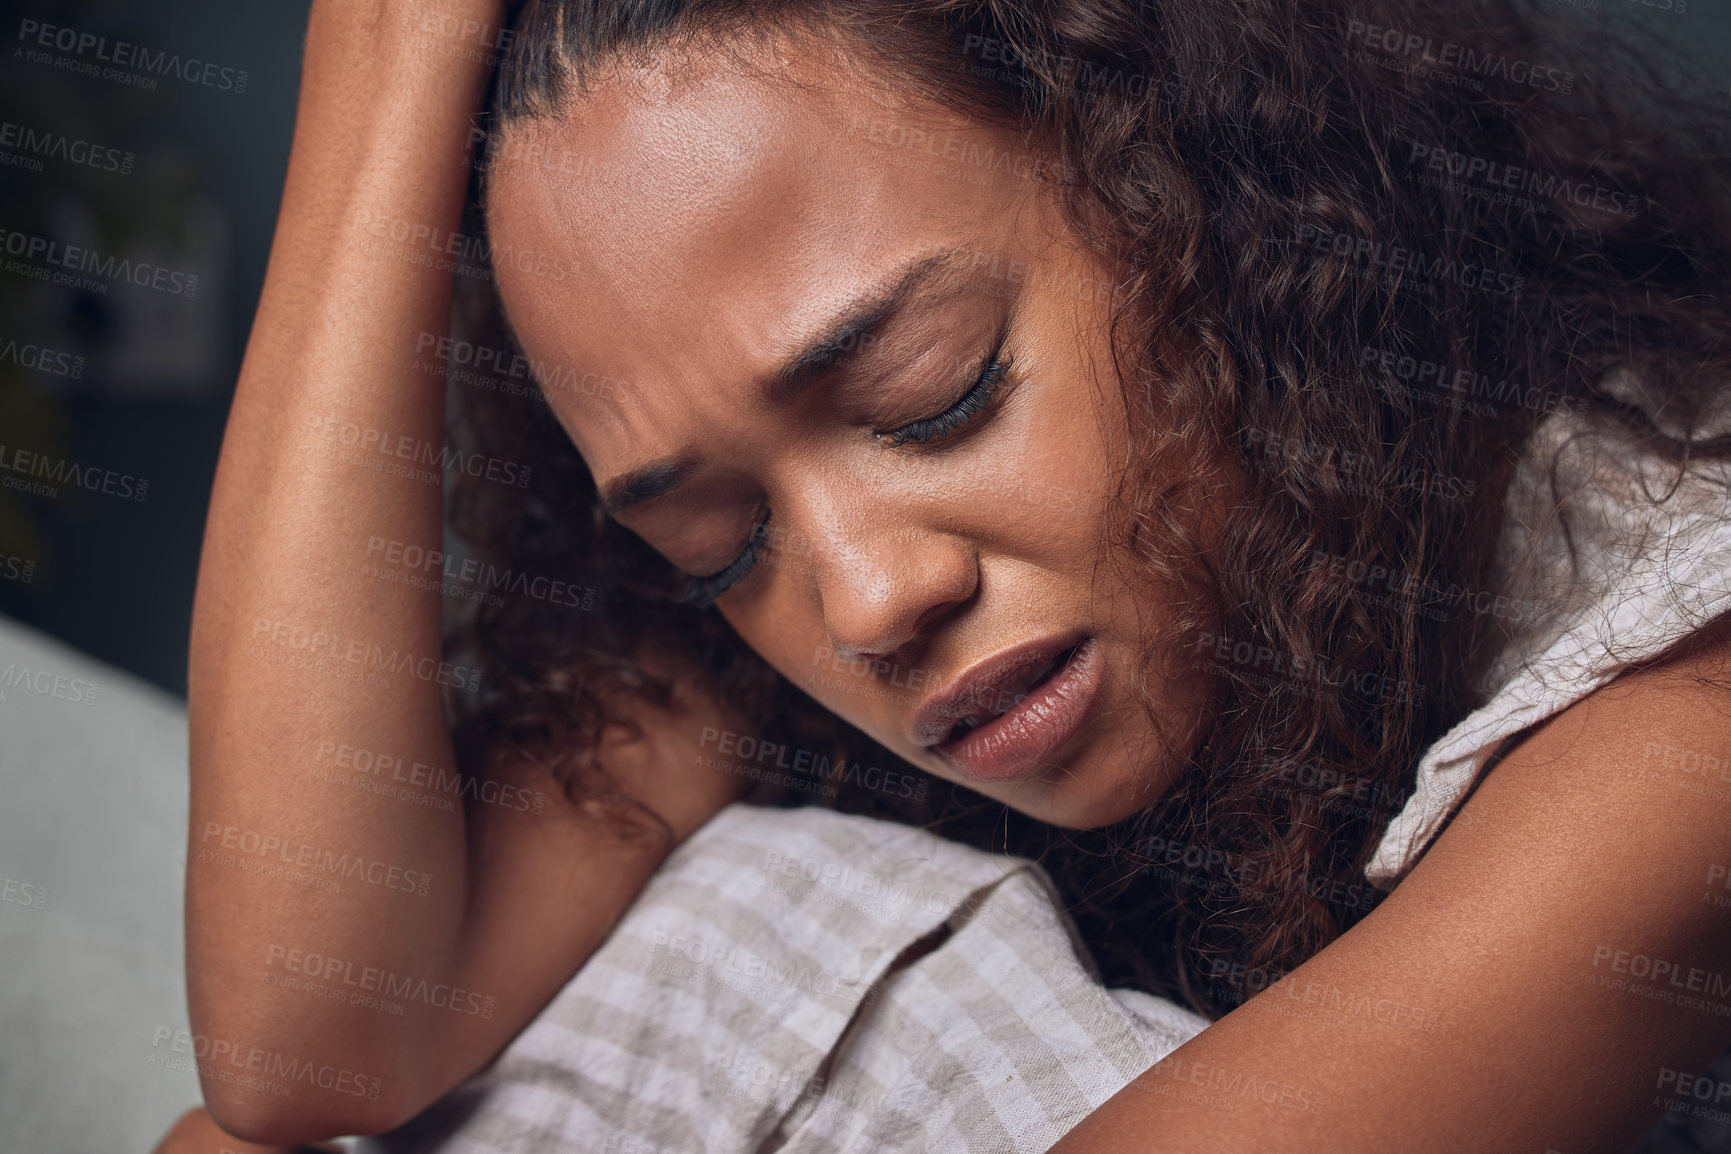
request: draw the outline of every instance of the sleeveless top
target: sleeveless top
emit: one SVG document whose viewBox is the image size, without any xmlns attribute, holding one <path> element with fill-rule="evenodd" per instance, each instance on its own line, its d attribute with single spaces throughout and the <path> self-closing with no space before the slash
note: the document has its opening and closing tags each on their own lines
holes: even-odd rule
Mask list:
<svg viewBox="0 0 1731 1154">
<path fill-rule="evenodd" d="M 598 951 L 492 1065 L 400 1130 L 362 1143 L 373 1154 L 580 1151 L 621 1154 L 1045 1151 L 1078 1121 L 1209 1024 L 1197 1014 L 1144 992 L 1105 988 L 1038 864 L 980 851 L 907 826 L 815 808 L 769 809 L 731 804 L 676 849 Z M 1490 612 L 1509 623 L 1510 643 L 1486 679 L 1487 701 L 1427 750 L 1418 769 L 1418 790 L 1389 825 L 1367 874 L 1376 885 L 1392 886 L 1430 843 L 1495 746 L 1603 684 L 1630 663 L 1659 653 L 1731 606 L 1731 538 L 1725 465 L 1696 465 L 1684 476 L 1611 435 L 1591 435 L 1580 414 L 1562 410 L 1541 420 L 1511 488 L 1493 596 L 1462 597 L 1469 612 Z M 1161 1089 L 1230 1102 L 1248 1094 L 1303 1110 L 1321 1110 L 1321 1099 L 1299 1089 L 1199 1065 Z"/>
<path fill-rule="evenodd" d="M 1469 611 L 1491 613 L 1509 624 L 1510 639 L 1483 679 L 1488 700 L 1425 750 L 1417 771 L 1416 791 L 1390 823 L 1366 872 L 1371 881 L 1388 889 L 1412 866 L 1468 791 L 1487 758 L 1505 741 L 1579 700 L 1637 662 L 1657 656 L 1731 608 L 1731 462 L 1697 459 L 1684 468 L 1644 450 L 1628 435 L 1593 428 L 1579 413 L 1561 409 L 1538 423 L 1511 480 L 1493 580 L 1498 595 L 1470 594 Z M 1630 375 L 1613 373 L 1600 387 L 1652 412 Z M 1697 437 L 1731 431 L 1731 420 L 1714 419 Z M 1648 750 L 1655 772 L 1666 766 L 1663 746 Z M 1721 767 L 1720 790 L 1731 797 L 1731 769 Z"/>
</svg>

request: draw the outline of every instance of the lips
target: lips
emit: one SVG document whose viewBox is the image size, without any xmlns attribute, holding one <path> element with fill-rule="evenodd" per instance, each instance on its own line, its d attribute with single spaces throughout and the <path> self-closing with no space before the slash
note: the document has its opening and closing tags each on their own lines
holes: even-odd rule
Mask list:
<svg viewBox="0 0 1731 1154">
<path fill-rule="evenodd" d="M 916 712 L 910 735 L 914 744 L 926 749 L 943 743 L 964 723 L 976 724 L 1007 712 L 1028 689 L 1046 676 L 1083 640 L 1077 635 L 1042 639 L 1016 646 L 977 663 L 963 675 L 930 695 Z"/>
<path fill-rule="evenodd" d="M 942 693 L 933 695 L 917 713 L 914 727 L 919 743 L 961 776 L 983 783 L 1004 782 L 1033 775 L 1051 767 L 1082 728 L 1102 684 L 1104 665 L 1096 638 L 1073 636 L 1029 643 L 982 661 Z"/>
</svg>

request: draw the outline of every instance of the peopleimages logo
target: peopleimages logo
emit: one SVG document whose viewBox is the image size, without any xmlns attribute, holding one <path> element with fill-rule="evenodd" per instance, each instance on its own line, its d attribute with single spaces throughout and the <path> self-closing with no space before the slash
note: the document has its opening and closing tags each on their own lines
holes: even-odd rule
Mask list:
<svg viewBox="0 0 1731 1154">
<path fill-rule="evenodd" d="M 480 452 L 465 452 L 457 447 L 341 420 L 332 416 L 312 414 L 305 428 L 332 446 L 350 447 L 386 458 L 396 458 L 435 468 L 438 472 L 405 470 L 419 479 L 437 482 L 444 473 L 457 472 L 524 489 L 531 482 L 532 466 L 494 458 Z M 370 458 L 355 456 L 354 461 L 367 462 Z"/>
<path fill-rule="evenodd" d="M 215 821 L 205 821 L 200 840 L 199 860 L 221 865 L 236 864 L 240 857 L 255 858 L 262 862 L 282 863 L 299 870 L 315 871 L 364 882 L 386 889 L 423 897 L 428 895 L 432 876 L 431 872 L 414 870 L 369 857 L 364 851 L 342 852 L 291 840 L 284 837 Z M 213 838 L 217 839 L 217 847 L 208 846 Z"/>
<path fill-rule="evenodd" d="M 158 1024 L 153 1031 L 151 1065 L 187 1072 L 195 1071 L 206 1081 L 229 1081 L 285 1096 L 296 1083 L 375 1101 L 382 1087 L 381 1079 L 342 1068 L 248 1045 Z"/>
<path fill-rule="evenodd" d="M 129 69 L 149 75 L 135 78 L 148 80 L 150 76 L 171 76 L 186 83 L 242 94 L 246 92 L 249 73 L 200 59 L 162 51 L 153 52 L 143 45 L 30 19 L 20 21 L 15 58 L 64 66 L 69 62 L 48 57 L 42 50 L 51 50 L 114 67 L 106 69 L 93 67 L 71 69 L 101 76 L 105 79 L 135 80 L 117 69 Z"/>
<path fill-rule="evenodd" d="M 355 991 L 380 995 L 385 998 L 419 1002 L 437 1008 L 487 1019 L 493 1016 L 496 998 L 418 977 L 397 974 L 389 969 L 357 963 L 318 952 L 272 944 L 267 949 L 266 968 L 278 967 L 317 980 L 353 987 Z"/>
<path fill-rule="evenodd" d="M 78 379 L 82 377 L 85 359 L 82 355 L 76 355 L 31 343 L 20 344 L 16 339 L 0 342 L 0 362 L 12 362 L 24 368 L 52 375 Z"/>
<path fill-rule="evenodd" d="M 1575 205 L 1626 216 L 1638 215 L 1644 202 L 1642 197 L 1592 183 L 1584 179 L 1563 177 L 1500 161 L 1448 149 L 1442 145 L 1413 140 L 1408 161 L 1410 166 L 1423 166 L 1427 171 L 1496 189 L 1530 196 L 1543 208 L 1558 200 L 1566 200 Z"/>
<path fill-rule="evenodd" d="M 56 486 L 65 485 L 141 502 L 147 498 L 149 483 L 147 479 L 49 456 L 42 453 L 0 443 L 0 474 L 17 474 L 0 477 L 0 486 L 51 498 L 59 495 Z M 42 478 L 43 482 L 29 481 L 20 478 Z"/>
<path fill-rule="evenodd" d="M 51 670 L 35 669 L 13 662 L 0 671 L 0 703 L 7 701 L 8 691 L 20 689 L 78 704 L 95 705 L 98 683 L 55 673 Z"/>
<path fill-rule="evenodd" d="M 34 560 L 0 553 L 0 578 L 13 580 L 26 584 L 32 583 L 37 563 Z"/>
<path fill-rule="evenodd" d="M 828 754 L 761 739 L 751 735 L 706 726 L 702 729 L 698 749 L 698 763 L 778 784 L 791 785 L 799 780 L 791 776 L 773 774 L 763 777 L 763 766 L 805 776 L 833 788 L 850 784 L 896 796 L 924 801 L 927 784 L 910 774 L 840 758 L 833 765 Z M 717 755 L 738 760 L 732 762 L 704 757 L 703 751 L 709 749 L 712 743 Z"/>
<path fill-rule="evenodd" d="M 23 156 L 0 152 L 0 163 L 13 163 L 37 172 L 42 167 L 37 157 L 61 160 L 71 164 L 126 175 L 132 172 L 135 161 L 134 153 L 44 129 L 39 129 L 0 120 L 0 149 L 17 149 Z"/>
<path fill-rule="evenodd" d="M 415 369 L 426 372 L 429 366 L 442 369 L 448 364 L 463 368 L 471 367 L 484 377 L 493 374 L 534 383 L 546 390 L 560 389 L 611 400 L 619 400 L 630 387 L 629 382 L 590 371 L 579 372 L 574 368 L 532 359 L 511 349 L 476 344 L 423 331 L 417 337 Z M 454 374 L 460 380 L 468 379 L 459 371 Z"/>
<path fill-rule="evenodd" d="M 1386 288 L 1401 286 L 1424 295 L 1434 294 L 1436 284 L 1452 283 L 1464 288 L 1518 299 L 1525 284 L 1526 276 L 1503 271 L 1493 266 L 1451 257 L 1433 257 L 1411 246 L 1389 243 L 1374 237 L 1333 230 L 1325 226 L 1302 222 L 1295 239 L 1315 254 L 1341 259 L 1355 275 L 1382 283 Z"/>
<path fill-rule="evenodd" d="M 1419 65 L 1433 65 L 1448 72 L 1476 81 L 1474 86 L 1482 89 L 1482 78 L 1494 78 L 1539 89 L 1567 94 L 1572 92 L 1576 78 L 1573 72 L 1489 51 L 1481 52 L 1471 46 L 1449 41 L 1438 41 L 1427 35 L 1367 23 L 1357 19 L 1350 19 L 1346 29 L 1348 40 L 1361 42 L 1364 47 L 1396 60 L 1415 57 Z"/>
<path fill-rule="evenodd" d="M 393 648 L 388 652 L 378 643 L 290 621 L 256 618 L 252 631 L 254 645 L 267 641 L 276 651 L 305 658 L 305 662 L 290 662 L 305 667 L 316 668 L 327 662 L 352 664 L 388 675 L 405 674 L 421 680 L 460 689 L 479 690 L 481 674 L 479 669 Z"/>
<path fill-rule="evenodd" d="M 94 249 L 62 243 L 56 240 L 0 227 L 0 247 L 6 255 L 20 258 L 27 262 L 41 261 L 46 265 L 91 274 L 112 281 L 122 281 L 174 295 L 193 298 L 196 294 L 200 278 L 195 274 L 145 262 L 110 255 L 105 257 Z M 106 287 L 97 282 L 87 282 L 78 286 L 106 293 Z M 8 271 L 26 271 L 10 266 L 18 262 L 9 262 Z"/>
<path fill-rule="evenodd" d="M 1557 408 L 1566 411 L 1581 409 L 1581 403 L 1567 395 L 1553 390 L 1524 385 L 1506 378 L 1498 379 L 1464 368 L 1457 369 L 1441 362 L 1416 357 L 1398 350 L 1366 345 L 1360 353 L 1360 367 L 1375 366 L 1387 377 L 1429 388 L 1440 394 L 1452 393 L 1473 400 L 1482 400 L 1508 409 L 1523 408 L 1536 413 L 1549 413 Z"/>
<path fill-rule="evenodd" d="M 544 601 L 554 605 L 589 611 L 594 609 L 598 590 L 539 575 L 532 575 L 509 568 L 501 569 L 489 562 L 373 535 L 369 537 L 366 555 L 382 557 L 392 569 L 375 568 L 374 576 L 418 585 L 413 578 L 438 571 L 447 581 L 433 584 L 466 586 L 475 591 L 501 590 L 514 595 Z M 476 599 L 473 595 L 446 587 L 440 591 Z M 391 570 L 409 571 L 409 580 Z M 496 598 L 491 603 L 503 603 Z"/>
</svg>

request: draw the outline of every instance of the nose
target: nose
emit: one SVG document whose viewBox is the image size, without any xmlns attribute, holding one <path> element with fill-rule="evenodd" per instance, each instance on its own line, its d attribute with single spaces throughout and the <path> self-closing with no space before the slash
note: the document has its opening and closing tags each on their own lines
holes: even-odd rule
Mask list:
<svg viewBox="0 0 1731 1154">
<path fill-rule="evenodd" d="M 976 594 L 979 578 L 977 548 L 963 537 L 892 518 L 880 502 L 865 501 L 850 509 L 827 508 L 814 526 L 813 540 L 817 543 L 814 572 L 830 647 L 845 659 L 882 656 L 906 647 Z"/>
</svg>

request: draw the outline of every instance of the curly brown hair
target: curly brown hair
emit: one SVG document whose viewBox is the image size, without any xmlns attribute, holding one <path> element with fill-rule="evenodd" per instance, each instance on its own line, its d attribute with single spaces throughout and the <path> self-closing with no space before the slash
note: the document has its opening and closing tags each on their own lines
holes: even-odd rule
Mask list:
<svg viewBox="0 0 1731 1154">
<path fill-rule="evenodd" d="M 457 704 L 466 761 L 527 749 L 554 767 L 575 797 L 620 796 L 594 764 L 594 742 L 625 696 L 665 697 L 669 669 L 700 675 L 765 740 L 854 764 L 897 765 L 924 785 L 917 800 L 846 786 L 826 801 L 1040 859 L 1059 884 L 1106 980 L 1179 997 L 1213 1017 L 1313 954 L 1376 904 L 1362 871 L 1427 746 L 1482 700 L 1480 679 L 1512 625 L 1472 604 L 1488 583 L 1510 471 L 1537 420 L 1560 408 L 1636 437 L 1675 460 L 1731 451 L 1727 439 L 1694 436 L 1723 379 L 1731 250 L 1725 155 L 1708 104 L 1661 75 L 1630 33 L 1556 42 L 1533 6 L 1516 1 L 1237 0 L 1200 4 L 1113 0 L 526 0 L 498 75 L 474 192 L 511 124 L 553 113 L 608 62 L 676 40 L 774 34 L 836 37 L 908 92 L 989 122 L 1043 132 L 1074 227 L 1126 272 L 1112 324 L 1120 376 L 1139 451 L 1116 501 L 1123 554 L 1151 582 L 1205 581 L 1175 630 L 1149 640 L 1149 655 L 1185 645 L 1215 686 L 1205 737 L 1177 785 L 1155 805 L 1106 830 L 1059 831 L 906 766 L 770 670 L 715 613 L 677 603 L 662 558 L 603 514 L 590 474 L 538 394 L 467 373 L 460 435 L 536 470 L 530 489 L 466 482 L 453 491 L 451 523 L 472 549 L 514 572 L 551 574 L 601 593 L 590 612 L 519 594 L 476 609 L 453 635 L 489 673 L 485 693 Z M 1213 477 L 1172 470 L 1174 457 L 1236 462 L 1247 481 L 1211 550 L 1199 545 L 1193 515 Z M 465 301 L 463 332 L 478 347 L 513 347 L 484 284 Z M 1601 387 L 1619 367 L 1642 380 L 1650 405 Z M 753 801 L 794 804 L 812 799 L 760 786 Z"/>
</svg>

